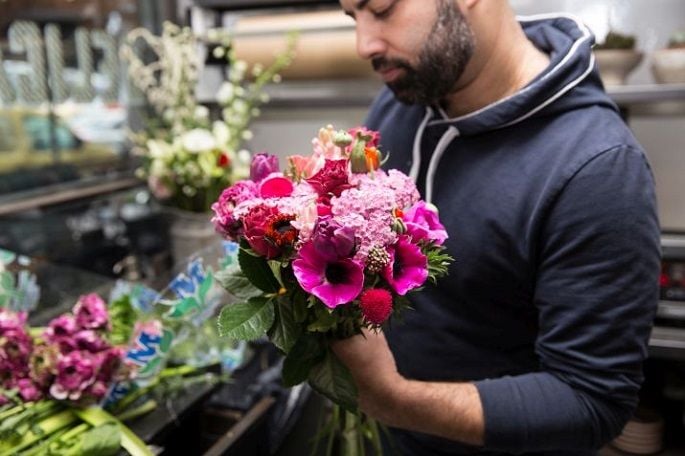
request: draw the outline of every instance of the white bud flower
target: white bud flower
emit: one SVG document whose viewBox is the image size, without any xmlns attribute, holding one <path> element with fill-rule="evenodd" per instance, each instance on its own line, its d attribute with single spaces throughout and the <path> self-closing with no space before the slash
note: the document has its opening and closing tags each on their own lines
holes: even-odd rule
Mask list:
<svg viewBox="0 0 685 456">
<path fill-rule="evenodd" d="M 237 157 L 236 157 L 239 162 L 244 165 L 251 163 L 251 158 L 252 160 L 251 154 L 248 150 L 242 149 L 237 153 Z"/>
<path fill-rule="evenodd" d="M 224 57 L 226 54 L 224 47 L 218 46 L 213 49 L 212 54 L 215 58 L 219 59 Z"/>
<path fill-rule="evenodd" d="M 251 130 L 246 130 L 242 132 L 241 136 L 243 140 L 248 141 L 252 139 L 253 139 L 254 136 Z"/>
<path fill-rule="evenodd" d="M 275 83 L 280 83 L 282 80 L 282 78 L 280 74 L 276 74 L 272 77 L 272 81 Z"/>
</svg>

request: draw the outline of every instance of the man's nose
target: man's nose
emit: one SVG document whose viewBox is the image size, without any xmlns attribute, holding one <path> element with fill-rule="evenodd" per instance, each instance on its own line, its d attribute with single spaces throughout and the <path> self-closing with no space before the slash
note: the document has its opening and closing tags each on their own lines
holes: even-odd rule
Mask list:
<svg viewBox="0 0 685 456">
<path fill-rule="evenodd" d="M 358 22 L 356 26 L 357 54 L 363 59 L 371 59 L 375 57 L 384 55 L 387 47 L 387 43 L 382 36 L 380 29 L 365 21 L 363 22 Z"/>
</svg>

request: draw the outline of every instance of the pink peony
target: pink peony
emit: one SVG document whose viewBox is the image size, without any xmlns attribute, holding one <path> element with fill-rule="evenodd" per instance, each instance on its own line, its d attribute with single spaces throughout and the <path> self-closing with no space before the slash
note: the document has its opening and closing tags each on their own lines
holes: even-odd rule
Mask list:
<svg viewBox="0 0 685 456">
<path fill-rule="evenodd" d="M 224 190 L 217 201 L 210 206 L 214 214 L 211 220 L 215 225 L 216 231 L 232 240 L 237 240 L 242 234 L 242 224 L 238 218 L 234 216 L 234 210 L 236 206 L 257 196 L 257 187 L 255 183 L 251 181 L 240 181 Z"/>
<path fill-rule="evenodd" d="M 250 246 L 256 253 L 269 259 L 273 259 L 281 254 L 281 249 L 267 238 L 265 235 L 269 225 L 270 219 L 279 215 L 279 209 L 262 204 L 252 208 L 243 219 L 244 231 L 244 235 Z"/>
<path fill-rule="evenodd" d="M 308 242 L 302 246 L 298 253 L 298 257 L 292 263 L 294 274 L 299 284 L 304 290 L 320 299 L 327 307 L 332 308 L 351 302 L 358 296 L 362 289 L 364 280 L 363 267 L 357 262 L 348 258 L 342 258 L 331 261 L 319 256 L 313 242 Z"/>
<path fill-rule="evenodd" d="M 55 379 L 49 390 L 51 396 L 58 400 L 76 400 L 80 399 L 84 391 L 95 381 L 97 370 L 92 356 L 86 352 L 77 351 L 73 351 L 65 355 L 61 356 L 57 364 L 57 370 Z"/>
<path fill-rule="evenodd" d="M 254 182 L 258 183 L 271 174 L 279 171 L 279 161 L 277 156 L 265 153 L 259 153 L 253 156 L 250 168 L 250 179 Z"/>
<path fill-rule="evenodd" d="M 427 259 L 418 246 L 412 243 L 408 236 L 400 236 L 397 243 L 388 249 L 391 260 L 381 274 L 397 294 L 404 295 L 409 291 L 424 284 L 428 276 Z"/>
<path fill-rule="evenodd" d="M 312 186 L 319 195 L 323 197 L 338 196 L 345 190 L 354 187 L 349 183 L 348 160 L 326 160 L 324 167 L 318 173 L 307 180 L 307 183 Z"/>
<path fill-rule="evenodd" d="M 107 304 L 103 301 L 101 297 L 94 293 L 80 297 L 73 310 L 76 320 L 77 326 L 82 329 L 107 329 L 109 320 L 107 309 Z"/>
<path fill-rule="evenodd" d="M 442 245 L 448 236 L 444 226 L 440 223 L 436 208 L 432 205 L 428 205 L 423 201 L 419 201 L 408 210 L 404 214 L 402 218 L 407 229 L 407 234 L 412 237 L 413 242 L 417 243 L 423 240 L 427 240 L 435 242 L 435 244 Z"/>
</svg>

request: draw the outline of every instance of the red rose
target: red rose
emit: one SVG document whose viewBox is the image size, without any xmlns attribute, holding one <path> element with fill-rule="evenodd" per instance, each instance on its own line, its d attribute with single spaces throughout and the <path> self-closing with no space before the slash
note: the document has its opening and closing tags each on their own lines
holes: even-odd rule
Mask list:
<svg viewBox="0 0 685 456">
<path fill-rule="evenodd" d="M 269 259 L 277 258 L 281 253 L 281 249 L 271 240 L 265 236 L 267 230 L 270 224 L 270 220 L 279 215 L 278 208 L 267 206 L 262 204 L 252 208 L 243 219 L 244 231 L 244 235 L 250 246 L 255 252 Z"/>
<path fill-rule="evenodd" d="M 328 196 L 332 194 L 338 198 L 344 190 L 354 187 L 348 181 L 348 160 L 345 159 L 341 160 L 326 160 L 324 166 L 317 174 L 306 180 L 317 192 L 321 196 Z"/>
</svg>

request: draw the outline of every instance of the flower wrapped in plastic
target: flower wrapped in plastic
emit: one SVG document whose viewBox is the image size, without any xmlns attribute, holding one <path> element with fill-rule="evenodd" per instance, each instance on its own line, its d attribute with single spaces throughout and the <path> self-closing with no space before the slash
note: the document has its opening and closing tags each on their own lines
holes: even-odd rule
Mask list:
<svg viewBox="0 0 685 456">
<path fill-rule="evenodd" d="M 289 157 L 287 170 L 280 172 L 275 156 L 259 155 L 254 157 L 251 177 L 224 190 L 213 207 L 215 228 L 223 237 L 240 243 L 239 265 L 222 271 L 216 276 L 239 301 L 224 307 L 219 320 L 220 332 L 228 338 L 250 340 L 266 335 L 285 355 L 282 377 L 286 386 L 308 381 L 312 387 L 349 412 L 356 412 L 356 390 L 351 375 L 330 349 L 331 341 L 361 333 L 362 328 L 377 329 L 408 306 L 406 295 L 445 275 L 451 261 L 443 245 L 448 236 L 435 207 L 421 200 L 413 180 L 398 170 L 380 170 L 382 159 L 379 134 L 361 127 L 346 131 L 336 131 L 329 125 L 313 141 L 313 155 Z M 377 435 L 375 425 L 361 415 L 356 415 L 360 434 Z"/>
</svg>

